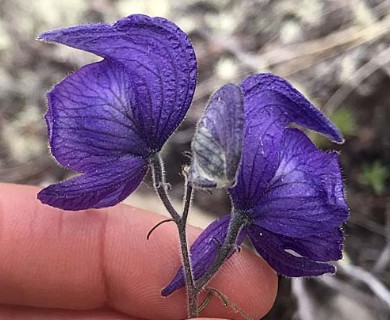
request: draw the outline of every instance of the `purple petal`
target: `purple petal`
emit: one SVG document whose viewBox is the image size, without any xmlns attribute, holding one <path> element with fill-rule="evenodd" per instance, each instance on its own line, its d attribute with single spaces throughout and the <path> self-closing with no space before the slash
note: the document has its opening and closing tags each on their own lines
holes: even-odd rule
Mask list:
<svg viewBox="0 0 390 320">
<path fill-rule="evenodd" d="M 204 114 L 198 124 L 192 144 L 193 158 L 190 173 L 190 178 L 193 184 L 198 187 L 216 187 L 220 188 L 234 185 L 238 168 L 241 160 L 244 121 L 243 98 L 241 88 L 233 84 L 227 84 L 214 93 L 209 101 Z"/>
<path fill-rule="evenodd" d="M 318 132 L 326 136 L 333 141 L 341 143 L 344 141 L 341 134 L 334 124 L 327 119 L 326 116 L 317 109 L 300 93 L 289 83 L 285 80 L 272 74 L 256 74 L 245 79 L 241 84 L 244 91 L 246 109 L 259 108 L 268 108 L 270 112 L 278 115 L 277 121 L 282 125 L 285 126 L 292 122 L 294 122 L 304 127 Z"/>
<path fill-rule="evenodd" d="M 112 162 L 125 155 L 149 156 L 150 150 L 145 142 L 145 138 L 139 134 L 138 127 L 133 115 L 134 103 L 134 93 L 131 84 L 127 79 L 127 71 L 124 66 L 113 61 L 103 61 L 85 66 L 56 85 L 53 90 L 48 93 L 48 111 L 46 115 L 46 120 L 49 130 L 49 141 L 53 156 L 64 166 L 82 172 L 91 170 L 96 166 Z"/>
<path fill-rule="evenodd" d="M 335 267 L 329 264 L 321 263 L 308 259 L 310 258 L 304 257 L 296 256 L 286 251 L 288 248 L 280 237 L 256 225 L 251 225 L 248 229 L 248 235 L 257 251 L 279 274 L 291 277 L 310 276 L 317 276 L 326 273 L 335 273 Z"/>
<path fill-rule="evenodd" d="M 338 260 L 342 258 L 343 232 L 338 228 L 333 228 L 333 229 L 322 232 L 317 233 L 304 238 L 294 238 L 281 235 L 276 235 L 280 238 L 284 245 L 285 249 L 289 249 L 294 251 L 302 256 L 306 257 L 312 260 L 325 262 L 328 261 L 334 261 Z"/>
<path fill-rule="evenodd" d="M 244 140 L 243 151 L 240 169 L 237 178 L 237 182 L 235 187 L 229 189 L 234 205 L 236 209 L 245 210 L 253 208 L 258 202 L 264 190 L 273 176 L 278 166 L 278 152 L 280 145 L 281 138 L 283 134 L 283 130 L 277 121 L 277 115 L 275 115 L 265 108 L 253 108 L 249 109 L 245 105 L 245 117 Z"/>
<path fill-rule="evenodd" d="M 132 15 L 118 21 L 114 25 L 100 24 L 87 25 L 52 31 L 41 34 L 38 39 L 45 41 L 61 43 L 76 48 L 94 53 L 98 55 L 125 64 L 127 71 L 127 77 L 132 86 L 133 116 L 137 124 L 139 132 L 147 141 L 150 148 L 159 150 L 181 121 L 188 109 L 193 96 L 196 80 L 196 59 L 190 42 L 185 33 L 171 22 L 162 18 L 152 18 L 142 15 Z"/>
<path fill-rule="evenodd" d="M 319 151 L 307 137 L 306 135 L 297 129 L 286 129 L 280 148 L 278 169 L 257 205 L 253 210 L 253 218 L 256 224 L 275 233 L 293 237 L 302 238 L 340 226 L 347 219 L 348 211 L 343 192 L 343 184 L 336 153 L 326 153 Z"/>
<path fill-rule="evenodd" d="M 66 210 L 82 210 L 90 208 L 101 208 L 115 205 L 123 200 L 138 187 L 147 171 L 147 163 L 144 159 L 137 157 L 123 157 L 111 163 L 99 166 L 94 169 L 83 174 L 48 187 L 42 190 L 38 195 L 38 199 L 43 203 Z"/>
<path fill-rule="evenodd" d="M 193 272 L 195 280 L 199 280 L 211 266 L 217 256 L 220 245 L 224 242 L 230 222 L 230 215 L 226 215 L 211 223 L 211 224 L 204 230 L 191 247 L 190 252 Z M 180 288 L 184 287 L 185 283 L 183 269 L 181 266 L 180 268 L 170 283 L 163 289 L 161 293 L 163 296 L 167 296 Z M 246 234 L 243 230 L 238 237 L 236 244 L 239 246 L 245 238 Z"/>
<path fill-rule="evenodd" d="M 338 142 L 343 142 L 341 134 L 333 124 L 295 89 L 286 81 L 272 74 L 259 74 L 249 77 L 241 83 L 244 93 L 245 121 L 243 153 L 240 172 L 237 178 L 237 185 L 230 190 L 236 208 L 244 210 L 250 209 L 256 204 L 275 173 L 278 163 L 278 153 L 284 129 L 292 122 L 321 133 Z"/>
</svg>

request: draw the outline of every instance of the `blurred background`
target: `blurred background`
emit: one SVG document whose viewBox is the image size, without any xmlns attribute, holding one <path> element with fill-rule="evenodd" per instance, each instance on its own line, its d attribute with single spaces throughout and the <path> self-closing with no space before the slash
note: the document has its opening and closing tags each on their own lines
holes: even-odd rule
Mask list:
<svg viewBox="0 0 390 320">
<path fill-rule="evenodd" d="M 182 165 L 188 161 L 183 152 L 188 151 L 196 122 L 202 113 L 206 102 L 212 92 L 227 82 L 238 83 L 248 75 L 260 72 L 271 72 L 286 78 L 336 123 L 346 137 L 346 143 L 340 146 L 331 144 L 321 137 L 310 133 L 312 138 L 322 150 L 336 149 L 340 151 L 351 218 L 345 227 L 346 236 L 344 259 L 338 264 L 338 276 L 325 276 L 313 279 L 281 279 L 277 301 L 266 320 L 298 319 L 304 320 L 340 319 L 367 320 L 373 319 L 386 320 L 390 318 L 390 58 L 390 0 L 277 0 L 213 1 L 183 0 L 179 1 L 103 0 L 26 1 L 18 0 L 0 0 L 0 180 L 4 182 L 21 183 L 45 186 L 68 177 L 72 173 L 56 165 L 48 150 L 46 128 L 43 116 L 46 110 L 45 94 L 56 82 L 83 65 L 99 59 L 95 56 L 62 46 L 40 43 L 34 40 L 38 34 L 47 30 L 85 23 L 102 22 L 111 23 L 126 15 L 140 13 L 171 19 L 189 34 L 196 52 L 199 66 L 198 84 L 193 104 L 186 118 L 165 149 L 167 177 L 171 185 L 171 196 L 180 203 L 183 179 L 180 174 Z M 194 225 L 204 226 L 216 216 L 229 212 L 229 201 L 224 192 L 203 193 L 199 191 L 195 197 Z M 146 180 L 129 202 L 162 213 L 150 183 Z"/>
</svg>

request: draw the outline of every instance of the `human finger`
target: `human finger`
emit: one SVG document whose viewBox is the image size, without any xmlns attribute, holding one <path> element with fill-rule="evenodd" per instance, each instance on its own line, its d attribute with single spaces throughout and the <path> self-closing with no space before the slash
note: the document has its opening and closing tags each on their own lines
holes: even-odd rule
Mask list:
<svg viewBox="0 0 390 320">
<path fill-rule="evenodd" d="M 141 319 L 132 317 L 128 315 L 122 314 L 112 310 L 105 310 L 101 309 L 93 310 L 76 310 L 54 309 L 42 308 L 28 307 L 4 305 L 0 305 L 0 319 L 25 320 L 42 320 L 47 319 L 54 320 L 75 320 L 73 319 L 82 320 L 143 320 Z"/>
<path fill-rule="evenodd" d="M 13 304 L 38 307 L 86 310 L 109 306 L 121 312 L 137 317 L 152 319 L 176 319 L 185 318 L 186 313 L 185 292 L 181 290 L 166 298 L 161 297 L 160 290 L 170 281 L 180 264 L 176 226 L 168 224 L 155 232 L 148 242 L 145 234 L 164 217 L 146 211 L 122 205 L 104 209 L 69 212 L 49 207 L 36 200 L 37 187 L 0 185 L 0 299 L 0 303 Z M 274 300 L 276 292 L 276 275 L 263 260 L 246 250 L 242 250 L 240 254 L 236 254 L 226 263 L 208 285 L 218 289 L 249 314 L 254 317 L 261 317 L 268 311 Z M 218 299 L 213 299 L 203 316 L 240 318 L 228 308 L 224 308 Z M 194 228 L 189 228 L 189 235 L 193 240 L 201 230 Z"/>
</svg>

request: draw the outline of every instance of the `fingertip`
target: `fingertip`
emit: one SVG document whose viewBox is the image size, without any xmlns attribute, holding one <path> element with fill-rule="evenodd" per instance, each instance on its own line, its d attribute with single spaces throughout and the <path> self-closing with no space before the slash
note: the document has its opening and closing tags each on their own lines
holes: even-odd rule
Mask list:
<svg viewBox="0 0 390 320">
<path fill-rule="evenodd" d="M 102 309 L 81 311 L 57 309 L 39 308 L 18 306 L 0 305 L 0 319 L 25 320 L 43 320 L 41 319 L 70 320 L 76 319 L 79 320 L 143 320 L 143 319 L 131 317 L 127 315 L 121 314 L 115 311 Z"/>
<path fill-rule="evenodd" d="M 136 317 L 168 319 L 185 318 L 186 310 L 185 290 L 180 290 L 167 298 L 160 297 L 160 291 L 176 272 L 180 264 L 180 259 L 177 232 L 174 225 L 166 224 L 154 232 L 149 241 L 145 239 L 148 231 L 165 217 L 124 205 L 119 205 L 109 209 L 93 210 L 78 212 L 67 212 L 41 204 L 36 198 L 39 188 L 26 186 L 0 184 L 0 249 L 2 256 L 0 263 L 0 286 L 4 289 L 0 294 L 0 303 L 22 304 L 30 306 L 79 309 L 92 309 L 108 304 L 117 310 Z M 277 288 L 277 277 L 274 271 L 259 257 L 247 250 L 242 250 L 232 256 L 211 281 L 209 286 L 219 290 L 235 304 L 254 318 L 263 317 L 270 309 L 275 299 Z M 218 318 L 237 319 L 242 318 L 231 307 L 227 307 L 215 296 L 201 316 Z M 189 238 L 194 240 L 201 231 L 196 228 L 189 228 Z"/>
<path fill-rule="evenodd" d="M 273 269 L 261 258 L 245 248 L 244 250 L 232 256 L 221 268 L 215 276 L 206 287 L 216 289 L 228 299 L 227 307 L 219 296 L 214 295 L 206 309 L 201 314 L 201 316 L 213 318 L 224 317 L 228 319 L 242 319 L 241 311 L 255 319 L 259 319 L 263 317 L 268 313 L 275 301 L 277 292 L 277 275 Z M 205 297 L 207 293 L 203 291 L 200 302 Z"/>
</svg>

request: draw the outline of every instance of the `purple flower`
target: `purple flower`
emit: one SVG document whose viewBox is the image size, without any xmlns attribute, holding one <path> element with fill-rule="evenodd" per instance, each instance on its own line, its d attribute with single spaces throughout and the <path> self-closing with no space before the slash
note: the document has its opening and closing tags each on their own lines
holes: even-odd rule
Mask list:
<svg viewBox="0 0 390 320">
<path fill-rule="evenodd" d="M 232 214 L 224 216 L 207 227 L 191 247 L 193 269 L 196 281 L 200 279 L 211 267 L 229 231 L 239 225 L 235 245 L 239 246 L 247 235 L 257 251 L 279 274 L 287 276 L 314 276 L 329 272 L 334 273 L 335 267 L 327 262 L 340 259 L 343 237 L 341 226 L 347 218 L 348 210 L 343 191 L 343 185 L 337 152 L 326 153 L 318 150 L 301 130 L 289 126 L 292 122 L 296 125 L 316 131 L 339 143 L 343 142 L 341 135 L 334 125 L 285 80 L 270 74 L 259 74 L 248 77 L 240 85 L 244 93 L 245 120 L 243 154 L 236 185 L 229 190 L 233 205 Z M 184 285 L 182 269 L 179 271 L 169 285 L 162 291 L 162 295 L 166 296 Z M 233 246 L 228 256 L 235 252 Z"/>
<path fill-rule="evenodd" d="M 80 175 L 42 190 L 38 196 L 42 202 L 60 208 L 74 210 L 112 206 L 123 200 L 137 188 L 146 173 L 149 159 L 158 152 L 183 119 L 191 103 L 196 83 L 196 59 L 190 42 L 185 33 L 171 22 L 162 18 L 152 18 L 142 15 L 133 15 L 117 21 L 114 25 L 100 24 L 86 25 L 46 32 L 39 36 L 39 40 L 59 43 L 90 52 L 103 57 L 102 61 L 85 66 L 60 82 L 48 94 L 48 110 L 46 116 L 51 152 L 60 164 L 81 173 Z"/>
<path fill-rule="evenodd" d="M 199 122 L 192 143 L 192 155 L 193 157 L 189 173 L 189 179 L 193 186 L 200 188 L 216 188 L 229 187 L 235 185 L 237 172 L 241 160 L 244 122 L 243 95 L 241 88 L 233 84 L 226 84 L 218 90 L 211 96 L 203 116 Z"/>
</svg>

